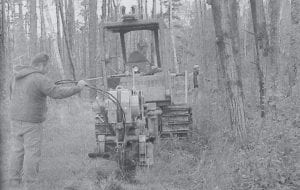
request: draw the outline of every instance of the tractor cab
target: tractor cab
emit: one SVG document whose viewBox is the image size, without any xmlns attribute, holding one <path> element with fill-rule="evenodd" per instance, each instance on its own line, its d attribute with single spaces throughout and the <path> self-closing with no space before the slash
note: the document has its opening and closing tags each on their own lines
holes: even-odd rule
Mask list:
<svg viewBox="0 0 300 190">
<path fill-rule="evenodd" d="M 163 21 L 157 19 L 145 20 L 139 20 L 132 16 L 124 16 L 122 22 L 112 22 L 103 24 L 103 42 L 108 42 L 107 44 L 103 43 L 103 55 L 109 55 L 110 58 L 113 53 L 118 60 L 113 69 L 119 71 L 115 74 L 109 73 L 109 70 L 112 66 L 108 64 L 104 64 L 103 68 L 106 72 L 104 73 L 106 80 L 104 80 L 104 86 L 108 89 L 113 89 L 120 86 L 130 89 L 137 89 L 143 91 L 146 102 L 166 103 L 170 104 L 171 102 L 167 81 L 166 72 L 163 72 L 162 67 L 162 56 L 160 44 L 161 39 L 163 36 L 161 31 L 165 26 Z M 117 38 L 117 48 L 115 44 L 112 45 L 108 39 Z M 118 55 L 115 54 L 117 50 Z"/>
<path fill-rule="evenodd" d="M 162 27 L 163 29 L 163 22 L 159 20 L 151 19 L 153 20 L 138 20 L 133 16 L 125 16 L 122 22 L 117 22 L 107 23 L 103 25 L 104 32 L 109 32 L 116 33 L 120 36 L 122 55 L 124 68 L 131 66 L 135 67 L 135 63 L 142 62 L 151 61 L 145 59 L 142 55 L 143 48 L 148 45 L 144 41 L 140 39 L 140 40 L 137 44 L 139 51 L 132 52 L 128 52 L 127 48 L 129 47 L 127 43 L 132 43 L 127 41 L 131 40 L 129 38 L 126 42 L 125 36 L 133 33 L 138 34 L 138 38 L 142 38 L 143 34 L 136 32 L 143 31 L 150 31 L 152 36 L 154 37 L 154 45 L 156 60 L 150 60 L 153 61 L 148 63 L 152 66 L 156 66 L 161 69 L 161 56 L 159 44 L 159 32 Z M 141 69 L 143 68 L 138 68 Z"/>
</svg>

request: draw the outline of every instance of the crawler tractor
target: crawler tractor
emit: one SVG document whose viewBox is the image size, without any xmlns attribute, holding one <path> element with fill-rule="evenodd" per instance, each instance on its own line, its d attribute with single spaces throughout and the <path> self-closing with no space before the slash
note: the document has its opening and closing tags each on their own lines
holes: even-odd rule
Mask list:
<svg viewBox="0 0 300 190">
<path fill-rule="evenodd" d="M 163 53 L 160 43 L 164 39 L 163 32 L 165 27 L 163 22 L 159 20 L 138 20 L 133 17 L 124 17 L 124 21 L 118 22 L 106 23 L 102 25 L 101 29 L 103 33 L 101 55 L 111 55 L 112 51 L 105 42 L 109 39 L 118 38 L 120 42 L 121 48 L 115 48 L 115 51 L 121 49 L 122 55 L 122 61 L 117 62 L 107 61 L 112 59 L 103 58 L 102 67 L 104 77 L 102 84 L 108 93 L 105 95 L 106 99 L 99 97 L 95 103 L 94 109 L 96 113 L 96 122 L 95 126 L 96 132 L 97 151 L 89 156 L 116 157 L 122 167 L 142 165 L 143 166 L 151 166 L 154 162 L 154 158 L 153 153 L 157 143 L 162 139 L 169 138 L 188 138 L 192 121 L 191 109 L 187 105 L 187 101 L 188 77 L 186 72 L 180 74 L 176 73 L 170 73 L 163 65 L 164 60 Z M 130 45 L 126 44 L 128 37 L 131 33 L 135 32 L 139 35 L 143 35 L 142 31 L 152 32 L 153 46 L 155 57 L 149 65 L 145 65 L 135 62 L 134 58 L 128 57 L 126 48 Z M 108 70 L 116 64 L 118 69 L 122 72 L 112 73 Z M 146 68 L 138 68 L 142 66 Z"/>
</svg>

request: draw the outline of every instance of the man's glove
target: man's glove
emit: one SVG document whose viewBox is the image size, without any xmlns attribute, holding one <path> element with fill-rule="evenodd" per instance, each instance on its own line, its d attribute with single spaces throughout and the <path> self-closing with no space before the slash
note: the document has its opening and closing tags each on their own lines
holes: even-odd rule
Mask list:
<svg viewBox="0 0 300 190">
<path fill-rule="evenodd" d="M 81 89 L 85 88 L 83 87 L 88 85 L 84 80 L 80 80 L 77 84 L 77 86 L 81 88 Z"/>
</svg>

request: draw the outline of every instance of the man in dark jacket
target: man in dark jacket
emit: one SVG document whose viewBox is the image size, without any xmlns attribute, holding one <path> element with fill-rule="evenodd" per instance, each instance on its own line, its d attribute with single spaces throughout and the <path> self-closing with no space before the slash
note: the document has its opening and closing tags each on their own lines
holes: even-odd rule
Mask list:
<svg viewBox="0 0 300 190">
<path fill-rule="evenodd" d="M 48 72 L 49 62 L 49 55 L 42 53 L 36 56 L 32 61 L 31 66 L 17 66 L 14 70 L 14 81 L 12 87 L 10 116 L 12 121 L 11 132 L 11 140 L 12 144 L 11 149 L 11 155 L 9 169 L 10 185 L 15 187 L 19 186 L 22 180 L 22 169 L 23 171 L 23 181 L 26 189 L 33 190 L 35 183 L 37 180 L 37 176 L 39 169 L 39 164 L 41 155 L 42 125 L 46 118 L 47 107 L 46 102 L 47 96 L 57 99 L 67 98 L 81 91 L 86 84 L 86 82 L 82 80 L 78 82 L 77 86 L 71 87 L 64 87 L 55 85 L 44 75 Z"/>
<path fill-rule="evenodd" d="M 128 65 L 130 68 L 129 70 L 133 68 L 133 67 L 137 67 L 138 71 L 139 72 L 143 73 L 147 73 L 150 69 L 152 65 L 149 61 L 146 56 L 147 56 L 147 50 L 148 46 L 146 42 L 142 40 L 137 44 L 137 50 L 132 52 L 129 56 L 128 61 Z"/>
</svg>

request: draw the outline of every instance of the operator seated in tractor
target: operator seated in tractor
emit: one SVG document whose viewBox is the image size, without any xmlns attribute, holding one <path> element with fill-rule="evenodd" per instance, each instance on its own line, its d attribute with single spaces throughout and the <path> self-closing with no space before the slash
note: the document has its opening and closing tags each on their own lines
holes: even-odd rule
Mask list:
<svg viewBox="0 0 300 190">
<path fill-rule="evenodd" d="M 130 68 L 137 67 L 139 73 L 144 73 L 144 74 L 149 72 L 153 66 L 153 65 L 147 58 L 147 53 L 148 45 L 145 41 L 141 40 L 137 45 L 137 50 L 133 52 L 129 55 L 128 62 L 129 63 L 127 63 Z"/>
</svg>

